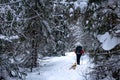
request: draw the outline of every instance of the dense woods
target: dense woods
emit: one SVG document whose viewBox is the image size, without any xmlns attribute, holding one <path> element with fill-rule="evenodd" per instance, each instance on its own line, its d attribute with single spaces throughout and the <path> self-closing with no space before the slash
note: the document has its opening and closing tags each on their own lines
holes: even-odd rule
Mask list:
<svg viewBox="0 0 120 80">
<path fill-rule="evenodd" d="M 69 51 L 73 51 L 77 43 L 81 43 L 83 46 L 86 52 L 89 52 L 91 58 L 95 58 L 93 62 L 97 65 L 93 68 L 94 70 L 91 75 L 93 78 L 93 80 L 105 80 L 106 78 L 109 80 L 114 80 L 112 79 L 119 80 L 120 78 L 120 44 L 118 44 L 114 47 L 108 50 L 106 50 L 102 47 L 102 43 L 99 41 L 97 36 L 105 34 L 107 32 L 113 37 L 118 38 L 116 39 L 120 38 L 120 1 L 118 0 L 86 0 L 87 4 L 84 8 L 81 8 L 80 3 L 81 0 L 0 0 L 0 77 L 4 77 L 7 80 L 6 76 L 23 79 L 23 76 L 26 75 L 26 68 L 32 72 L 35 67 L 39 66 L 37 59 L 46 56 L 59 56 L 64 55 L 65 52 Z"/>
</svg>

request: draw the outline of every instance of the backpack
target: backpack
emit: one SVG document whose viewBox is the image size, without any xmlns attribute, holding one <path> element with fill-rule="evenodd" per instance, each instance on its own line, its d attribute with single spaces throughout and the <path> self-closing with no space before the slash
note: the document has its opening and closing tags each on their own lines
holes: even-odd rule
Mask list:
<svg viewBox="0 0 120 80">
<path fill-rule="evenodd" d="M 75 52 L 77 54 L 83 54 L 81 53 L 82 47 L 81 46 L 77 46 Z"/>
</svg>

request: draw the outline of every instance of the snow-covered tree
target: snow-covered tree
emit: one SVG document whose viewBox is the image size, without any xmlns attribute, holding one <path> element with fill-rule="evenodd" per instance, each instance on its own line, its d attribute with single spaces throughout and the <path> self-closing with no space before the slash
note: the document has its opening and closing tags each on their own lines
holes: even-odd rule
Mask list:
<svg viewBox="0 0 120 80">
<path fill-rule="evenodd" d="M 68 14 L 66 14 L 68 7 L 66 9 L 66 4 L 61 5 L 62 4 L 61 1 L 51 0 L 15 0 L 17 1 L 9 0 L 11 1 L 6 0 L 2 0 L 1 2 L 0 0 L 0 22 L 1 20 L 0 27 L 0 38 L 2 51 L 0 55 L 1 62 L 0 63 L 1 64 L 3 64 L 0 66 L 1 70 L 1 73 L 5 71 L 9 73 L 7 74 L 11 77 L 16 77 L 21 78 L 21 75 L 24 74 L 23 71 L 21 73 L 20 68 L 23 67 L 21 68 L 26 67 L 31 69 L 31 70 L 38 65 L 37 61 L 39 53 L 40 54 L 44 56 L 49 55 L 59 55 L 64 54 L 65 49 L 66 45 L 70 42 L 67 42 L 69 39 L 68 33 L 69 35 L 69 30 L 68 26 L 67 19 Z M 58 10 L 60 6 L 60 10 L 58 12 Z M 6 77 L 7 76 L 1 75 L 2 76 Z M 15 65 L 13 68 L 12 65 Z M 5 68 L 4 69 L 4 70 L 1 69 Z M 58 4 L 60 5 L 56 5 L 57 4 Z"/>
<path fill-rule="evenodd" d="M 118 80 L 120 79 L 119 74 L 120 76 L 120 68 L 117 66 L 120 66 L 119 59 L 119 51 L 120 45 L 119 47 L 120 40 L 119 42 L 120 37 L 118 36 L 119 34 L 119 23 L 120 19 L 119 12 L 120 11 L 119 8 L 120 2 L 117 0 L 110 0 L 102 1 L 98 0 L 98 3 L 97 0 L 89 0 L 90 2 L 87 7 L 85 13 L 83 20 L 83 24 L 85 32 L 89 33 L 90 36 L 92 36 L 92 37 L 88 37 L 89 39 L 89 41 L 93 39 L 92 44 L 86 46 L 93 48 L 93 52 L 95 50 L 94 55 L 93 53 L 94 59 L 94 60 L 97 66 L 95 67 L 95 71 L 93 72 L 95 76 L 95 80 L 101 80 L 109 79 L 107 80 L 113 79 Z M 83 41 L 83 42 L 87 42 L 88 45 L 90 43 L 84 40 Z M 113 40 L 114 38 L 114 42 Z M 93 44 L 95 45 L 92 45 Z M 97 48 L 94 48 L 95 47 Z"/>
<path fill-rule="evenodd" d="M 19 67 L 20 61 L 15 58 L 19 58 L 17 57 L 21 55 L 21 54 L 24 55 L 20 52 L 22 52 L 22 49 L 20 49 L 21 42 L 20 44 L 19 40 L 19 36 L 23 34 L 21 34 L 23 28 L 23 24 L 24 20 L 23 22 L 24 7 L 22 5 L 23 1 L 21 0 L 15 0 L 17 1 L 9 0 L 1 0 L 0 3 L 0 36 L 1 46 L 2 50 L 1 48 L 0 58 L 1 60 L 0 65 L 1 63 L 0 67 L 1 71 L 0 73 L 5 73 L 0 75 L 1 76 L 2 76 L 6 78 L 7 78 L 7 74 L 11 77 L 16 77 L 20 78 L 22 77 L 22 73 L 23 72 L 19 71 Z"/>
</svg>

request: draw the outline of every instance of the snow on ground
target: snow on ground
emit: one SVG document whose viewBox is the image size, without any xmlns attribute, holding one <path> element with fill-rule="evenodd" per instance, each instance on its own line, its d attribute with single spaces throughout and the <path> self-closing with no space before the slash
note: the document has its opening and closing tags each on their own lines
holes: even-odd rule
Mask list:
<svg viewBox="0 0 120 80">
<path fill-rule="evenodd" d="M 66 56 L 56 57 L 47 57 L 45 58 L 41 61 L 40 62 L 43 66 L 44 67 L 39 67 L 39 69 L 37 71 L 30 73 L 29 72 L 26 78 L 26 80 L 85 80 L 85 78 L 89 77 L 85 74 L 90 71 L 89 67 L 93 66 L 90 62 L 90 60 L 88 56 L 86 55 L 82 56 L 81 61 L 81 65 L 77 66 L 75 70 L 71 69 L 70 71 L 69 68 L 72 67 L 70 66 L 74 64 L 76 59 L 75 54 L 76 53 L 70 52 L 65 54 L 67 55 Z"/>
</svg>

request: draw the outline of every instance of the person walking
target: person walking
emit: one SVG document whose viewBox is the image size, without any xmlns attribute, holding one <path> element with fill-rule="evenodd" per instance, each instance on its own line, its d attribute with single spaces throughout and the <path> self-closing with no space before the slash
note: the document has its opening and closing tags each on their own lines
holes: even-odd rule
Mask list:
<svg viewBox="0 0 120 80">
<path fill-rule="evenodd" d="M 82 46 L 77 46 L 75 50 L 76 58 L 77 65 L 80 65 L 80 59 L 83 54 L 84 54 L 84 49 L 83 51 Z"/>
</svg>

